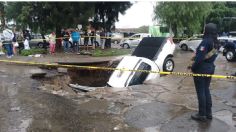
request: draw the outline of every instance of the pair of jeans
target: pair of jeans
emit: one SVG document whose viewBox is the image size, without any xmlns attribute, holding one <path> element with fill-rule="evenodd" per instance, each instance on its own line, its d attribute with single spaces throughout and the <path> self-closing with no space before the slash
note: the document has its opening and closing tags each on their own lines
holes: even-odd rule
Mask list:
<svg viewBox="0 0 236 132">
<path fill-rule="evenodd" d="M 69 41 L 67 41 L 63 40 L 64 52 L 68 52 L 69 50 Z"/>
<path fill-rule="evenodd" d="M 74 51 L 78 52 L 79 50 L 79 45 L 78 41 L 73 41 L 73 47 L 71 47 L 75 50 Z"/>
<path fill-rule="evenodd" d="M 12 56 L 13 54 L 13 45 L 11 44 L 5 44 L 5 47 L 7 51 L 7 56 Z"/>
</svg>

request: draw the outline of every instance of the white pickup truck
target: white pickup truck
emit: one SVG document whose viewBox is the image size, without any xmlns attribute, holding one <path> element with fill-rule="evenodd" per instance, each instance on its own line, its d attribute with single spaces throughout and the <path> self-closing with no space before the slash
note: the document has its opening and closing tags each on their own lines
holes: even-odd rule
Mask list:
<svg viewBox="0 0 236 132">
<path fill-rule="evenodd" d="M 161 71 L 165 71 L 169 72 L 173 71 L 174 67 L 174 62 L 172 58 L 175 50 L 176 45 L 174 43 L 170 37 L 146 37 L 142 39 L 142 40 L 134 51 L 131 56 L 125 56 L 118 65 L 117 68 L 119 69 L 140 70 L 146 70 L 159 72 Z M 135 72 L 135 71 L 115 70 L 110 77 L 108 83 L 107 81 L 108 86 L 120 88 L 129 86 L 134 85 L 142 84 L 145 81 L 153 79 L 160 77 L 160 73 Z"/>
</svg>

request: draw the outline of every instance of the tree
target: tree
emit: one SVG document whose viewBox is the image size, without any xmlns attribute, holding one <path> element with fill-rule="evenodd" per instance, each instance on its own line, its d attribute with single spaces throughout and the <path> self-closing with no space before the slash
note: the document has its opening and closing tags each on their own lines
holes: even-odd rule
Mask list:
<svg viewBox="0 0 236 132">
<path fill-rule="evenodd" d="M 96 23 L 94 25 L 98 24 L 99 25 L 104 29 L 108 31 L 110 31 L 115 22 L 119 20 L 118 17 L 119 17 L 119 13 L 124 14 L 126 10 L 132 6 L 133 5 L 129 2 L 96 2 L 95 5 L 95 12 L 94 21 L 92 22 Z"/>
<path fill-rule="evenodd" d="M 42 35 L 49 32 L 50 31 L 56 31 L 57 36 L 61 36 L 60 35 L 61 28 L 65 28 L 76 27 L 78 23 L 79 24 L 86 24 L 88 19 L 93 13 L 94 11 L 93 4 L 88 4 L 81 2 L 9 2 L 7 8 L 7 16 L 8 20 L 14 20 L 18 23 L 17 24 L 24 28 L 28 26 L 35 32 L 40 32 Z M 56 45 L 59 46 L 60 48 L 60 45 Z"/>
<path fill-rule="evenodd" d="M 156 4 L 154 11 L 155 16 L 154 17 L 155 20 L 159 20 L 163 23 L 167 24 L 170 28 L 171 27 L 176 37 L 181 30 L 185 29 L 187 35 L 190 36 L 194 33 L 198 33 L 202 30 L 204 22 L 206 17 L 209 13 L 211 9 L 212 6 L 211 3 L 205 2 L 161 2 Z"/>
<path fill-rule="evenodd" d="M 5 25 L 5 9 L 4 11 L 5 7 L 5 3 L 4 2 L 0 2 L 0 16 L 1 26 L 2 30 Z"/>
<path fill-rule="evenodd" d="M 217 24 L 219 28 L 220 33 L 221 32 L 226 31 L 224 32 L 229 32 L 231 30 L 236 30 L 236 21 L 232 22 L 231 19 L 225 19 L 223 18 L 230 17 L 236 17 L 236 7 L 235 3 L 231 2 L 214 2 L 213 5 L 213 7 L 210 13 L 207 17 L 206 22 L 212 22 Z"/>
<path fill-rule="evenodd" d="M 138 28 L 137 27 L 136 32 L 141 33 L 148 33 L 149 31 L 149 26 L 142 26 Z"/>
<path fill-rule="evenodd" d="M 56 31 L 57 36 L 61 36 L 60 35 L 61 28 L 66 28 L 75 27 L 79 24 L 83 25 L 84 30 L 89 24 L 91 24 L 87 22 L 89 17 L 94 17 L 94 23 L 101 23 L 106 29 L 110 29 L 114 22 L 118 20 L 118 13 L 124 13 L 126 9 L 127 9 L 131 6 L 130 2 L 8 2 L 7 9 L 7 16 L 8 20 L 12 20 L 16 21 L 17 25 L 19 25 L 24 28 L 28 26 L 35 32 L 39 31 L 40 33 L 44 34 L 50 31 Z"/>
</svg>

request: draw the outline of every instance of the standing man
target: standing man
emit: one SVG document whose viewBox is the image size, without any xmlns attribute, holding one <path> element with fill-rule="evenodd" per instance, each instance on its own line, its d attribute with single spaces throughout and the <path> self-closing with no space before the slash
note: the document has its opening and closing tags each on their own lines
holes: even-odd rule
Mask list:
<svg viewBox="0 0 236 132">
<path fill-rule="evenodd" d="M 100 38 L 101 48 L 104 49 L 105 47 L 105 33 L 103 29 L 102 30 L 100 33 Z"/>
<path fill-rule="evenodd" d="M 91 37 L 90 36 L 91 44 L 93 47 L 94 39 L 96 39 L 95 31 L 91 31 L 90 35 Z"/>
<path fill-rule="evenodd" d="M 65 53 L 69 52 L 69 38 L 70 36 L 68 32 L 63 29 L 62 30 L 62 37 L 63 41 L 64 51 Z"/>
<path fill-rule="evenodd" d="M 214 74 L 215 68 L 214 62 L 217 56 L 217 53 L 219 48 L 219 44 L 217 38 L 217 28 L 216 24 L 210 23 L 205 25 L 204 32 L 203 40 L 202 41 L 198 47 L 196 53 L 193 64 L 191 68 L 192 72 L 196 74 Z M 202 121 L 212 120 L 212 103 L 210 91 L 209 87 L 211 81 L 211 77 L 201 77 L 195 76 L 194 78 L 194 82 L 196 90 L 198 101 L 198 105 L 199 109 L 197 114 L 192 115 L 191 117 L 193 120 Z"/>
<path fill-rule="evenodd" d="M 12 30 L 8 29 L 5 25 L 3 32 L 3 36 L 5 41 L 4 44 L 7 51 L 7 58 L 11 58 L 13 55 L 13 50 L 12 39 L 14 38 L 14 34 L 13 34 Z"/>
<path fill-rule="evenodd" d="M 30 34 L 28 30 L 24 30 L 23 37 L 24 35 L 24 49 L 29 50 L 30 48 L 29 43 L 31 39 L 31 38 Z"/>
</svg>

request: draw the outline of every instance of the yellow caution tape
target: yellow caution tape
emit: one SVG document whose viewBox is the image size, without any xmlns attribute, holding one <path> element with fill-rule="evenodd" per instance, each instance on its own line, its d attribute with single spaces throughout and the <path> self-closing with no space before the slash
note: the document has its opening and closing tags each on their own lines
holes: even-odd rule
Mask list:
<svg viewBox="0 0 236 132">
<path fill-rule="evenodd" d="M 115 38 L 116 40 L 120 40 L 124 39 L 125 40 L 130 39 L 135 40 L 136 39 L 140 39 L 138 38 L 132 38 L 128 37 L 120 38 L 112 37 L 98 36 L 81 36 L 81 38 L 93 38 L 91 37 L 95 38 L 99 37 L 101 39 L 111 39 Z M 49 38 L 44 38 L 46 39 L 31 39 L 34 41 L 39 41 L 44 40 L 49 41 Z M 174 39 L 178 39 L 176 40 L 182 39 L 183 40 L 188 39 L 192 38 L 191 37 L 189 38 L 171 38 Z M 57 39 L 61 39 L 59 40 L 67 38 L 69 39 L 71 37 L 60 37 L 58 38 L 54 38 Z"/>
<path fill-rule="evenodd" d="M 192 77 L 190 76 L 199 77 L 209 77 L 221 79 L 229 79 L 236 80 L 236 77 L 234 76 L 217 75 L 211 74 L 196 74 L 192 73 L 178 72 L 169 72 L 159 71 L 141 70 L 135 70 L 123 68 L 114 68 L 106 67 L 88 66 L 70 65 L 65 65 L 54 63 L 48 63 L 30 62 L 19 61 L 9 60 L 0 60 L 0 62 L 12 63 L 19 64 L 33 65 L 44 66 L 58 67 L 71 68 L 87 69 L 92 70 L 101 70 L 112 71 L 116 70 L 123 71 L 140 72 L 153 73 L 157 73 L 163 75 L 170 75 L 181 76 L 185 76 Z"/>
</svg>

